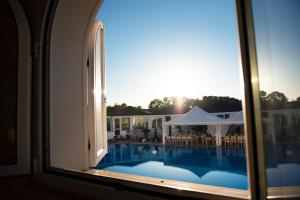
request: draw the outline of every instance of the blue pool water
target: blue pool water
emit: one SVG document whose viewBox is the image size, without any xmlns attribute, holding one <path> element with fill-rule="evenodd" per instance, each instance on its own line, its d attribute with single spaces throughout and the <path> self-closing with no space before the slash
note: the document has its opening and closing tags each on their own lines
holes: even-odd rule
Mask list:
<svg viewBox="0 0 300 200">
<path fill-rule="evenodd" d="M 227 148 L 205 147 L 170 146 L 141 144 L 114 144 L 109 146 L 108 154 L 104 158 L 95 168 L 109 171 L 149 177 L 187 182 L 233 188 L 246 190 L 248 188 L 247 183 L 247 176 L 245 150 L 242 148 Z"/>
</svg>

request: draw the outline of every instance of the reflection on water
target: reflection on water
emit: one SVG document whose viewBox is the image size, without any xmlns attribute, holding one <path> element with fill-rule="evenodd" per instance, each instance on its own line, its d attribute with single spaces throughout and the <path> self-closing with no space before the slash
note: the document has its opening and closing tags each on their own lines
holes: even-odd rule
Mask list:
<svg viewBox="0 0 300 200">
<path fill-rule="evenodd" d="M 108 153 L 96 168 L 111 171 L 125 173 L 143 176 L 148 176 L 158 178 L 182 181 L 194 183 L 206 184 L 218 186 L 243 189 L 247 189 L 247 177 L 245 151 L 243 148 L 222 148 L 210 147 L 170 146 L 141 144 L 117 144 L 113 145 L 110 145 Z"/>
</svg>

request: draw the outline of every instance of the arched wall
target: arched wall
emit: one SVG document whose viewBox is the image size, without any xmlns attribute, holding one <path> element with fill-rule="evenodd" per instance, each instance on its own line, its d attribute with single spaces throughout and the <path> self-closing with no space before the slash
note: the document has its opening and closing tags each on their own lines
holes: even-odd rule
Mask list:
<svg viewBox="0 0 300 200">
<path fill-rule="evenodd" d="M 0 92 L 1 90 L 0 107 L 1 112 L 0 119 L 0 131 L 1 135 L 0 144 L 0 165 L 6 165 L 16 163 L 16 158 L 14 154 L 16 153 L 15 142 L 14 138 L 16 138 L 16 124 L 17 108 L 16 104 L 17 100 L 17 82 L 18 60 L 18 30 L 13 11 L 11 9 L 9 4 L 4 1 L 0 1 L 0 24 L 6 28 L 1 29 L 0 34 L 1 51 L 0 58 L 1 62 L 0 71 Z"/>
<path fill-rule="evenodd" d="M 86 159 L 87 161 L 87 138 L 84 133 L 85 128 L 84 121 L 84 117 L 83 82 L 83 69 L 86 65 L 87 59 L 87 35 L 93 24 L 94 20 L 103 0 L 64 0 L 58 2 L 53 21 L 50 40 L 50 84 L 49 88 L 50 102 L 50 125 L 50 167 L 55 167 L 76 170 L 82 170 L 87 168 Z"/>
<path fill-rule="evenodd" d="M 4 80 L 6 80 L 4 84 L 9 84 L 14 87 L 13 95 L 6 89 L 2 90 L 3 95 L 7 95 L 4 99 L 8 97 L 12 98 L 15 105 L 15 109 L 8 108 L 7 113 L 0 113 L 11 119 L 11 115 L 16 115 L 16 119 L 14 125 L 6 121 L 8 128 L 9 140 L 15 140 L 16 144 L 16 162 L 6 165 L 0 167 L 0 176 L 6 176 L 24 174 L 29 174 L 31 171 L 30 149 L 31 150 L 30 142 L 31 120 L 31 55 L 30 51 L 31 37 L 30 29 L 27 18 L 21 5 L 18 0 L 7 1 L 14 18 L 17 31 L 12 35 L 5 38 L 1 34 L 1 38 L 8 41 L 8 46 L 6 41 L 2 44 L 5 46 L 1 46 L 7 54 L 1 56 L 5 56 L 3 64 L 5 69 L 4 70 Z M 8 73 L 12 67 L 16 68 L 13 73 Z M 1 102 L 9 108 L 11 103 Z M 6 58 L 9 63 L 6 66 L 5 62 Z M 5 88 L 7 86 L 3 85 L 1 86 Z M 4 34 L 8 30 L 4 30 Z M 10 23 L 12 21 L 5 21 Z M 10 76 L 14 73 L 13 77 Z M 10 41 L 12 40 L 18 40 L 16 41 Z"/>
</svg>

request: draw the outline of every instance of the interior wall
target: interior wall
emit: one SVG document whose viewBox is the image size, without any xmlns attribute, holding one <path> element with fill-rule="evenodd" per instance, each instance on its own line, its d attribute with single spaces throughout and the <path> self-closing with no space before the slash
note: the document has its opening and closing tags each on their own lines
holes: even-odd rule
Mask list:
<svg viewBox="0 0 300 200">
<path fill-rule="evenodd" d="M 3 160 L 6 156 L 6 160 L 1 167 L 0 173 L 0 177 L 22 174 L 30 174 L 30 144 L 31 90 L 31 64 L 30 43 L 31 39 L 30 35 L 30 31 L 27 19 L 21 6 L 18 0 L 11 0 L 7 1 L 1 1 L 0 5 L 1 25 L 5 28 L 1 29 L 0 35 L 1 49 L 0 59 L 1 59 L 0 72 L 0 89 L 3 94 L 0 101 L 1 110 L 0 111 L 1 115 L 0 120 L 1 126 L 0 130 L 1 136 L 0 144 L 1 148 L 1 155 L 5 155 L 0 159 Z"/>
<path fill-rule="evenodd" d="M 17 26 L 14 17 L 14 15 L 8 3 L 4 1 L 0 1 L 0 22 L 1 26 L 0 37 L 0 58 L 1 62 L 0 69 L 0 92 L 1 90 L 0 106 L 0 165 L 5 165 L 17 163 L 17 96 L 18 62 L 18 35 Z"/>
<path fill-rule="evenodd" d="M 53 22 L 51 34 L 50 49 L 50 131 L 50 166 L 54 167 L 77 170 L 84 170 L 86 156 L 84 152 L 86 147 L 84 138 L 83 101 L 83 67 L 86 60 L 85 50 L 86 46 L 86 34 L 90 25 L 94 20 L 102 0 L 65 0 L 58 3 Z"/>
</svg>

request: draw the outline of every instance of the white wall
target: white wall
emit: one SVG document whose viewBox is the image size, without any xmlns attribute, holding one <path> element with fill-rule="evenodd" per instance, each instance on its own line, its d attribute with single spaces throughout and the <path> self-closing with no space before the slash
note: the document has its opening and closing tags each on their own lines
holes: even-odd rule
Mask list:
<svg viewBox="0 0 300 200">
<path fill-rule="evenodd" d="M 50 163 L 51 167 L 55 167 L 79 170 L 83 169 L 85 164 L 85 147 L 84 140 L 83 101 L 83 67 L 86 62 L 85 55 L 85 45 L 86 33 L 91 24 L 94 20 L 102 0 L 65 0 L 59 1 L 54 20 L 51 34 L 50 53 L 50 151 Z"/>
</svg>

